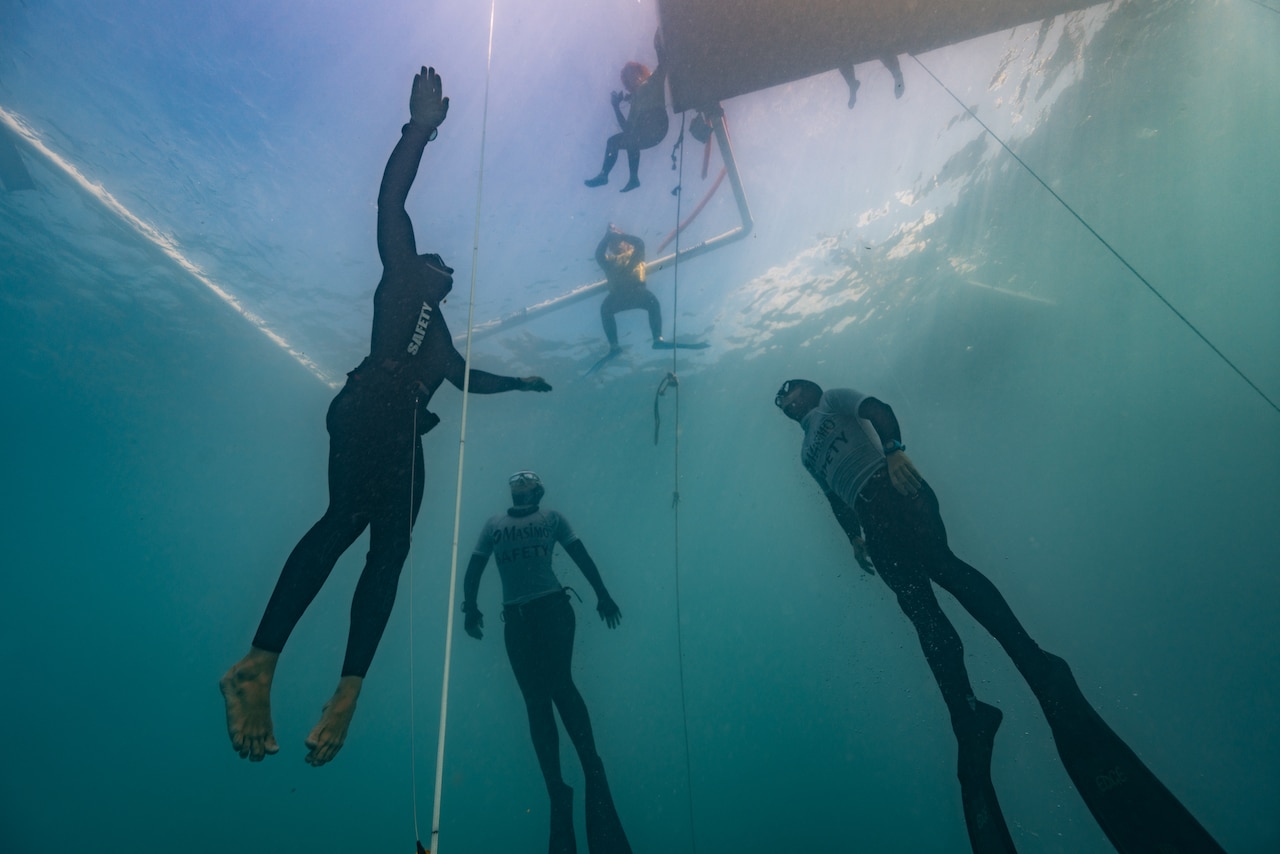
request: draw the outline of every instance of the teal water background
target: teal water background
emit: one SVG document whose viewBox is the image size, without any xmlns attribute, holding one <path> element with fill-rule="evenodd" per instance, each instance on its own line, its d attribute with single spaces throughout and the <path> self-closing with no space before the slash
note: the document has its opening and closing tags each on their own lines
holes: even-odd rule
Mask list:
<svg viewBox="0 0 1280 854">
<path fill-rule="evenodd" d="M 708 852 L 967 851 L 947 716 L 909 625 L 880 580 L 863 575 L 798 456 L 800 432 L 770 405 L 779 382 L 795 375 L 870 392 L 894 406 L 913 459 L 938 492 L 955 552 L 990 576 L 1039 643 L 1066 658 L 1099 711 L 1230 852 L 1280 849 L 1280 626 L 1276 623 L 1280 440 L 1280 391 L 1279 12 L 1250 0 L 1132 0 L 903 59 L 903 98 L 879 64 L 860 65 L 857 107 L 834 72 L 733 100 L 724 105 L 757 227 L 748 239 L 680 267 L 652 277 L 667 323 L 714 346 L 678 357 L 679 401 L 668 391 L 655 447 L 653 397 L 672 360 L 647 348 L 641 314 L 620 316 L 625 355 L 596 376 L 583 376 L 603 350 L 596 298 L 476 343 L 477 367 L 547 377 L 555 392 L 470 400 L 459 535 L 462 564 L 485 517 L 505 507 L 507 473 L 534 467 L 599 564 L 625 620 L 609 632 L 585 603 L 579 607 L 575 669 L 634 849 Z M 607 100 L 623 61 L 650 61 L 656 13 L 648 3 L 497 5 L 487 119 L 484 110 L 489 9 L 394 1 L 363 11 L 342 3 L 188 5 L 55 0 L 0 5 L 0 105 L 45 144 L 14 140 L 37 189 L 0 193 L 0 351 L 7 401 L 0 411 L 0 660 L 11 683 L 0 708 L 7 746 L 0 778 L 0 848 L 6 851 L 412 851 L 415 771 L 423 835 L 429 826 L 457 470 L 461 396 L 446 386 L 432 404 L 444 421 L 427 439 L 428 491 L 399 598 L 343 753 L 326 769 L 306 767 L 302 742 L 337 679 L 364 541 L 351 548 L 293 636 L 277 675 L 273 710 L 282 753 L 254 766 L 229 751 L 216 679 L 246 648 L 285 556 L 326 505 L 324 413 L 339 378 L 364 356 L 378 263 L 373 239 L 377 180 L 406 113 L 409 80 L 423 62 L 440 69 L 453 106 L 409 199 L 419 243 L 460 270 L 445 312 L 454 331 L 466 329 L 468 277 L 475 268 L 479 322 L 594 280 L 594 243 L 610 220 L 656 244 L 677 221 L 668 142 L 644 154 L 640 191 L 586 190 L 612 123 Z M 445 853 L 541 850 L 547 801 L 500 636 L 498 581 L 491 568 L 480 597 L 490 628 L 479 644 L 456 625 L 440 841 Z M 995 643 L 943 596 L 964 640 L 977 693 L 1004 710 L 992 775 L 1021 852 L 1110 851 L 1061 767 L 1039 708 Z M 240 302 L 238 313 L 53 163 L 71 163 Z M 703 240 L 737 222 L 723 189 L 682 240 Z M 1256 392 L 1099 241 L 1103 239 L 1259 388 Z M 684 168 L 684 211 L 705 192 L 692 144 Z M 486 143 L 478 247 L 472 255 L 482 132 Z M 308 356 L 314 371 L 260 332 L 246 313 Z M 1015 151 L 1024 168 L 958 105 L 951 92 Z M 581 793 L 581 774 L 564 739 L 567 779 Z M 1097 233 L 1091 233 L 1028 172 L 1032 170 Z M 587 588 L 563 554 L 565 583 Z"/>
</svg>

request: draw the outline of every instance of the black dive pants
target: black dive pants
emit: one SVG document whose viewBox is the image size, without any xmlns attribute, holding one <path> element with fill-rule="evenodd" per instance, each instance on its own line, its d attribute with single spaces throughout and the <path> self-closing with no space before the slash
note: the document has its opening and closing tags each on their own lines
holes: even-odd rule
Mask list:
<svg viewBox="0 0 1280 854">
<path fill-rule="evenodd" d="M 558 731 L 553 712 L 554 705 L 576 749 L 585 771 L 589 774 L 599 769 L 600 763 L 585 702 L 573 682 L 570 670 L 576 620 L 567 592 L 561 591 L 540 597 L 524 604 L 504 606 L 504 640 L 511 666 L 525 701 L 533 744 L 548 791 L 554 794 L 563 784 L 560 760 Z"/>
<path fill-rule="evenodd" d="M 369 551 L 352 602 L 349 638 L 341 675 L 364 677 L 390 616 L 403 563 L 409 552 L 412 526 L 420 508 L 423 492 L 424 465 L 420 440 L 414 433 L 413 411 L 380 398 L 353 378 L 332 402 L 326 420 L 330 436 L 328 509 L 295 547 L 283 569 L 253 642 L 257 648 L 280 653 L 293 629 L 326 580 L 340 556 L 352 545 L 367 526 L 370 530 Z"/>
<path fill-rule="evenodd" d="M 609 174 L 616 162 L 620 150 L 627 150 L 630 181 L 637 181 L 641 150 L 656 146 L 665 138 L 670 128 L 665 106 L 661 109 L 644 111 L 641 115 L 629 117 L 625 129 L 607 139 L 605 158 L 601 169 L 604 174 Z"/>
<path fill-rule="evenodd" d="M 611 291 L 606 297 L 601 305 L 601 315 L 602 323 L 607 339 L 612 347 L 618 347 L 618 333 L 616 321 L 614 316 L 617 312 L 634 309 L 643 309 L 648 313 L 651 336 L 655 342 L 662 337 L 662 322 L 660 305 L 655 295 L 645 287 L 636 287 L 622 290 Z"/>
<path fill-rule="evenodd" d="M 893 488 L 885 468 L 880 470 L 863 488 L 854 504 L 865 532 L 867 549 L 878 573 L 895 594 L 901 609 L 916 629 L 923 652 L 956 725 L 967 720 L 972 712 L 973 693 L 963 660 L 963 647 L 958 634 L 939 606 L 930 581 L 947 591 L 1000 643 L 1038 697 L 1045 681 L 1046 655 L 1027 634 L 996 587 L 985 576 L 950 552 L 936 494 L 924 481 L 915 497 L 903 496 Z"/>
</svg>

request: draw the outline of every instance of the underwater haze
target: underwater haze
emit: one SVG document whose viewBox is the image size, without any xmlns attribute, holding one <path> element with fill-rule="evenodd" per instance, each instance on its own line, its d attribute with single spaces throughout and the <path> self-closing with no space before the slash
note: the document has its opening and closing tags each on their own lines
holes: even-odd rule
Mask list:
<svg viewBox="0 0 1280 854">
<path fill-rule="evenodd" d="M 571 560 L 555 556 L 562 582 L 582 591 L 573 664 L 621 817 L 637 852 L 968 852 L 949 718 L 911 626 L 882 580 L 864 573 L 799 456 L 801 432 L 771 405 L 779 383 L 794 376 L 869 393 L 894 407 L 913 460 L 939 495 L 953 551 L 993 580 L 1037 643 L 1067 660 L 1092 704 L 1228 852 L 1280 851 L 1280 524 L 1280 6 L 1270 0 L 1117 0 L 901 59 L 903 92 L 879 61 L 859 65 L 857 103 L 834 70 L 723 102 L 754 229 L 746 238 L 649 275 L 669 336 L 709 341 L 706 351 L 652 351 L 641 312 L 619 314 L 623 354 L 591 374 L 606 349 L 596 295 L 474 338 L 474 367 L 550 381 L 553 393 L 469 398 L 461 476 L 462 395 L 446 384 L 431 403 L 443 422 L 425 438 L 426 495 L 394 609 L 341 754 L 323 769 L 305 765 L 303 742 L 338 677 L 366 539 L 348 550 L 284 650 L 271 704 L 281 753 L 250 764 L 230 749 L 217 679 L 246 651 L 286 556 L 327 505 L 325 412 L 344 376 L 366 356 L 379 261 L 375 239 L 377 188 L 421 65 L 438 70 L 451 106 L 408 198 L 420 252 L 439 252 L 458 272 L 443 312 L 456 335 L 599 279 L 592 252 L 608 222 L 657 246 L 708 192 L 722 164 L 679 130 L 641 156 L 640 189 L 621 195 L 625 156 L 605 188 L 587 189 L 614 123 L 608 99 L 627 60 L 654 65 L 654 0 L 509 2 L 488 3 L 0 0 L 0 365 L 8 398 L 0 413 L 0 659 L 11 682 L 0 708 L 7 745 L 0 778 L 0 850 L 7 852 L 404 852 L 430 833 L 442 683 L 455 523 L 461 568 L 486 518 L 508 507 L 507 475 L 533 468 L 598 564 L 624 619 L 609 631 Z M 479 594 L 489 627 L 479 643 L 454 622 L 438 851 L 542 851 L 549 810 L 520 695 L 502 644 L 498 573 L 490 569 Z M 978 697 L 1004 711 L 991 774 L 1019 852 L 1113 851 L 1064 770 L 1040 706 L 995 641 L 944 593 Z M 679 237 L 682 248 L 735 228 L 740 216 L 726 182 Z M 577 790 L 580 851 L 582 773 L 567 737 L 560 740 L 567 782 Z"/>
</svg>

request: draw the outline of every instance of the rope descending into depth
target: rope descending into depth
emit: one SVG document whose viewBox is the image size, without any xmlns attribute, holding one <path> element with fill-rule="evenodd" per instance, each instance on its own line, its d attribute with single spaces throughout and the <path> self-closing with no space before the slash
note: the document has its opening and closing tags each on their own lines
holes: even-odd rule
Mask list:
<svg viewBox="0 0 1280 854">
<path fill-rule="evenodd" d="M 672 348 L 672 365 L 659 390 L 659 395 L 668 388 L 674 389 L 674 429 L 672 506 L 674 515 L 674 539 L 673 543 L 676 580 L 676 617 L 681 706 L 684 733 L 687 788 L 691 850 L 697 854 L 694 818 L 691 761 L 685 681 L 680 580 L 680 388 L 678 377 L 678 347 L 673 346 L 678 340 L 680 241 L 680 231 L 684 152 L 685 147 L 682 143 L 679 147 L 678 181 L 676 189 L 676 218 L 675 251 L 673 265 Z M 685 118 L 682 112 L 680 140 L 684 138 Z M 657 400 L 655 396 L 655 419 L 657 412 Z M 655 444 L 657 428 L 655 423 Z"/>
<path fill-rule="evenodd" d="M 1061 196 L 1022 159 L 1012 150 L 1010 146 L 985 123 L 917 57 L 912 56 L 916 63 L 974 119 L 1025 170 L 1113 256 L 1129 271 L 1226 365 L 1248 384 L 1259 397 L 1280 414 L 1280 407 L 1215 345 L 1118 251 L 1106 240 Z"/>
</svg>

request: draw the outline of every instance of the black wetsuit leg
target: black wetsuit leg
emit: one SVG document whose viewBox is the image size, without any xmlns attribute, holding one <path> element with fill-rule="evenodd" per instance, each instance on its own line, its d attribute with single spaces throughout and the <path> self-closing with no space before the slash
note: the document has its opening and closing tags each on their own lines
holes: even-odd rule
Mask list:
<svg viewBox="0 0 1280 854">
<path fill-rule="evenodd" d="M 669 120 L 665 108 L 645 111 L 639 115 L 629 116 L 625 129 L 607 139 L 605 156 L 601 174 L 608 175 L 615 164 L 620 151 L 626 149 L 631 181 L 638 181 L 638 171 L 641 151 L 658 145 L 665 137 L 669 130 Z"/>
<path fill-rule="evenodd" d="M 266 609 L 253 643 L 258 648 L 279 653 L 299 619 L 324 583 L 338 559 L 371 524 L 370 553 L 353 601 L 349 642 L 342 675 L 364 676 L 385 626 L 394 600 L 399 573 L 408 550 L 409 530 L 421 503 L 423 476 L 422 452 L 418 438 L 412 435 L 412 414 L 393 410 L 367 390 L 347 384 L 331 404 L 327 417 L 330 445 L 328 473 L 330 502 L 325 514 L 300 541 L 288 559 Z M 386 429 L 398 423 L 409 425 L 400 431 Z"/>
<path fill-rule="evenodd" d="M 638 172 L 640 161 L 640 148 L 633 146 L 626 148 L 628 158 L 629 180 L 632 183 L 638 183 Z"/>
<path fill-rule="evenodd" d="M 518 683 L 525 698 L 531 735 L 552 803 L 552 851 L 572 835 L 560 825 L 565 821 L 564 801 L 566 788 L 561 777 L 557 731 L 551 706 L 556 708 L 582 763 L 586 784 L 586 822 L 589 850 L 594 854 L 630 854 L 631 850 L 615 806 L 604 769 L 596 747 L 586 704 L 571 677 L 571 659 L 576 620 L 567 592 L 546 595 L 523 605 L 504 607 L 506 648 Z"/>
<path fill-rule="evenodd" d="M 612 349 L 617 349 L 618 345 L 618 337 L 617 324 L 614 316 L 620 308 L 617 292 L 610 292 L 603 301 L 600 308 L 602 325 L 607 339 Z"/>
<path fill-rule="evenodd" d="M 613 291 L 608 294 L 601 306 L 601 318 L 606 336 L 612 348 L 618 347 L 617 325 L 614 315 L 621 311 L 639 309 L 647 311 L 652 339 L 656 341 L 662 337 L 662 320 L 660 303 L 654 294 L 645 287 L 637 287 L 629 289 Z"/>
<path fill-rule="evenodd" d="M 937 535 L 942 525 L 933 492 L 924 482 L 916 496 L 908 498 L 896 492 L 884 469 L 863 488 L 855 507 L 865 529 L 867 549 L 880 575 L 897 596 L 900 607 L 916 628 L 923 652 L 948 707 L 959 750 L 958 771 L 964 816 L 974 854 L 1011 854 L 1015 849 L 989 775 L 994 737 L 1003 716 L 997 708 L 976 700 L 965 668 L 961 640 L 937 602 L 930 583 L 930 564 L 937 556 Z"/>
<path fill-rule="evenodd" d="M 504 640 L 511 666 L 525 701 L 533 745 L 549 792 L 563 783 L 559 752 L 559 737 L 552 706 L 557 707 L 577 750 L 598 762 L 585 704 L 572 681 L 570 670 L 576 620 L 566 593 L 554 593 L 524 604 L 504 607 Z"/>
<path fill-rule="evenodd" d="M 343 676 L 365 677 L 393 609 L 400 575 L 411 546 L 411 532 L 421 506 L 424 489 L 425 468 L 420 439 L 405 434 L 389 448 L 383 492 L 378 497 L 370 524 L 370 537 L 366 563 L 353 596 L 348 644 L 342 672 Z M 410 453 L 413 461 L 411 470 L 409 463 Z"/>
<path fill-rule="evenodd" d="M 637 299 L 643 298 L 643 305 L 637 307 L 643 307 L 648 313 L 651 337 L 655 342 L 662 338 L 662 320 L 660 303 L 654 294 L 646 288 L 641 294 L 637 294 Z"/>
<path fill-rule="evenodd" d="M 609 137 L 606 143 L 606 150 L 601 172 L 605 177 L 609 174 L 616 163 L 620 149 L 622 148 L 627 138 L 626 132 L 620 132 Z"/>
<path fill-rule="evenodd" d="M 339 558 L 361 534 L 368 523 L 366 518 L 331 503 L 327 511 L 297 544 L 286 562 L 266 608 L 253 641 L 253 647 L 280 654 L 293 629 L 326 580 Z"/>
<path fill-rule="evenodd" d="M 912 512 L 918 519 L 916 527 L 928 552 L 926 559 L 927 570 L 932 580 L 949 593 L 999 642 L 1037 696 L 1049 675 L 1049 660 L 1044 652 L 1025 630 L 996 586 L 982 573 L 956 556 L 950 549 L 936 494 L 925 484 L 912 505 Z"/>
<path fill-rule="evenodd" d="M 954 627 L 940 608 L 931 586 L 926 560 L 931 552 L 925 546 L 928 534 L 925 516 L 911 511 L 913 500 L 899 495 L 889 483 L 887 475 L 879 475 L 865 486 L 855 505 L 865 531 L 867 549 L 880 576 L 897 597 L 900 608 L 916 629 L 922 649 L 954 722 L 971 714 L 974 696 L 963 660 L 963 645 Z"/>
</svg>

